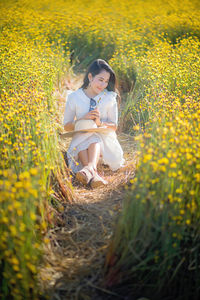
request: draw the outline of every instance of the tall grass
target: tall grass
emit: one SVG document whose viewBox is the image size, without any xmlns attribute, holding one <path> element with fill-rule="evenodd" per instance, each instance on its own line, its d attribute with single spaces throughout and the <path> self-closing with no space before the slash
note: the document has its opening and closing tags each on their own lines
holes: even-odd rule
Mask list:
<svg viewBox="0 0 200 300">
<path fill-rule="evenodd" d="M 189 37 L 178 41 L 175 47 L 167 41 L 155 41 L 154 46 L 150 48 L 146 55 L 137 60 L 138 67 L 137 71 L 138 81 L 142 84 L 145 93 L 143 98 L 138 98 L 137 110 L 143 122 L 133 127 L 140 132 L 135 138 L 139 144 L 139 158 L 136 176 L 131 182 L 131 187 L 127 187 L 127 196 L 122 214 L 119 218 L 107 257 L 106 265 L 107 269 L 106 284 L 122 291 L 132 297 L 147 296 L 154 295 L 154 299 L 199 299 L 199 248 L 200 244 L 199 233 L 199 206 L 200 192 L 199 188 L 200 152 L 199 116 L 200 112 L 198 83 L 200 78 L 199 69 L 200 65 L 199 54 L 200 44 L 198 39 Z"/>
<path fill-rule="evenodd" d="M 63 187 L 63 199 L 69 200 L 71 196 L 71 186 L 67 175 L 67 171 L 59 146 L 58 132 L 61 125 L 57 123 L 56 116 L 59 108 L 52 94 L 57 77 L 62 71 L 62 64 L 69 67 L 69 53 L 64 55 L 60 48 L 43 41 L 43 37 L 38 41 L 27 38 L 27 32 L 23 32 L 19 25 L 12 30 L 4 26 L 1 31 L 0 48 L 1 53 L 0 58 L 0 92 L 1 96 L 0 109 L 1 113 L 0 140 L 0 210 L 1 214 L 0 227 L 0 270 L 1 276 L 0 295 L 1 299 L 34 299 L 38 297 L 37 277 L 39 262 L 41 261 L 42 247 L 44 241 L 44 234 L 50 224 L 46 222 L 50 220 L 49 209 L 50 194 L 54 193 L 53 189 L 56 182 Z"/>
<path fill-rule="evenodd" d="M 122 117 L 124 128 L 130 132 L 139 131 L 138 139 L 140 147 L 138 154 L 140 158 L 136 179 L 127 195 L 127 200 L 107 258 L 107 265 L 111 266 L 116 255 L 115 263 L 109 270 L 108 282 L 115 283 L 111 279 L 114 271 L 117 282 L 128 283 L 130 293 L 139 286 L 139 291 L 158 291 L 157 296 L 164 289 L 163 294 L 167 294 L 169 288 L 179 284 L 181 294 L 184 290 L 184 283 L 189 280 L 188 296 L 191 288 L 196 286 L 194 273 L 199 271 L 195 266 L 198 262 L 198 246 L 199 148 L 199 93 L 198 89 L 199 75 L 199 41 L 200 34 L 199 11 L 199 1 L 148 1 L 80 1 L 48 0 L 22 1 L 7 0 L 0 3 L 1 18 L 0 27 L 0 93 L 1 97 L 0 112 L 0 184 L 1 200 L 0 208 L 2 216 L 0 227 L 0 268 L 2 277 L 0 294 L 2 299 L 12 297 L 16 299 L 32 299 L 37 297 L 36 279 L 37 267 L 40 260 L 42 240 L 42 234 L 49 225 L 45 221 L 48 216 L 48 197 L 52 192 L 52 188 L 64 198 L 70 198 L 71 188 L 62 156 L 59 150 L 58 132 L 61 128 L 60 106 L 53 95 L 55 84 L 63 74 L 76 65 L 75 70 L 81 70 L 94 59 L 100 56 L 109 61 L 119 78 L 124 110 Z M 160 285 L 155 283 L 158 275 L 163 276 Z M 57 177 L 57 184 L 51 179 Z M 127 280 L 127 273 L 131 281 Z"/>
</svg>

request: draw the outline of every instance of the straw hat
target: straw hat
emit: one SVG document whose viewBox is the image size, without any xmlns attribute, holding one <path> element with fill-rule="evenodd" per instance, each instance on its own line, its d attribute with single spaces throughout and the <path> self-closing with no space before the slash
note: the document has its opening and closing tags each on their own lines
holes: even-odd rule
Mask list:
<svg viewBox="0 0 200 300">
<path fill-rule="evenodd" d="M 92 120 L 88 120 L 85 119 L 81 120 L 76 121 L 74 130 L 72 131 L 66 132 L 62 134 L 61 135 L 62 138 L 72 137 L 74 134 L 79 133 L 102 133 L 104 134 L 109 132 L 113 130 L 112 129 L 104 127 L 97 127 L 96 123 Z"/>
</svg>

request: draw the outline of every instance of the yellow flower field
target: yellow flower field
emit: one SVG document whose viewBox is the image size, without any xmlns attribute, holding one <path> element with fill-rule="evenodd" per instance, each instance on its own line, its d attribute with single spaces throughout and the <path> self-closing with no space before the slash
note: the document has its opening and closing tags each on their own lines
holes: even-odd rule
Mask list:
<svg viewBox="0 0 200 300">
<path fill-rule="evenodd" d="M 59 85 L 61 78 L 70 72 L 72 67 L 81 72 L 94 58 L 101 57 L 109 61 L 118 76 L 120 89 L 122 93 L 123 109 L 121 113 L 122 127 L 133 135 L 138 143 L 138 162 L 136 178 L 127 186 L 127 200 L 117 226 L 107 258 L 107 285 L 113 286 L 117 283 L 128 284 L 128 293 L 132 294 L 136 286 L 142 282 L 141 289 L 145 291 L 147 297 L 156 290 L 157 299 L 179 284 L 181 293 L 191 298 L 190 290 L 197 289 L 199 282 L 193 279 L 199 277 L 198 263 L 199 223 L 200 142 L 199 127 L 200 108 L 199 103 L 200 61 L 199 57 L 200 43 L 200 6 L 197 0 L 138 1 L 72 0 L 17 1 L 9 0 L 0 2 L 0 113 L 0 260 L 1 280 L 0 295 L 2 299 L 37 299 L 39 292 L 37 286 L 37 271 L 42 255 L 43 234 L 49 225 L 48 205 L 52 201 L 51 194 L 57 192 L 56 187 L 61 185 L 65 202 L 70 200 L 72 189 L 62 155 L 59 149 L 59 132 L 62 128 L 59 102 L 54 95 L 55 86 Z M 187 294 L 184 288 L 185 280 L 189 280 Z M 185 271 L 187 278 L 180 276 Z M 127 283 L 127 276 L 133 281 Z M 115 256 L 115 264 L 111 263 Z"/>
</svg>

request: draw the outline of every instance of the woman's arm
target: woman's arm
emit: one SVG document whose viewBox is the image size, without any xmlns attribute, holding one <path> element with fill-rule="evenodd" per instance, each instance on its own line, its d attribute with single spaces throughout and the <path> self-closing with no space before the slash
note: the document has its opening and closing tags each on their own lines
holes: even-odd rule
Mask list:
<svg viewBox="0 0 200 300">
<path fill-rule="evenodd" d="M 101 127 L 104 127 L 113 129 L 115 132 L 117 129 L 117 125 L 115 123 L 109 122 L 102 122 L 101 125 Z"/>
<path fill-rule="evenodd" d="M 69 122 L 64 125 L 64 130 L 67 131 L 73 131 L 75 126 L 75 122 L 73 121 L 71 122 Z"/>
<path fill-rule="evenodd" d="M 93 117 L 93 119 L 98 127 L 104 127 L 113 129 L 115 132 L 117 128 L 117 126 L 114 122 L 108 121 L 110 122 L 101 122 L 100 117 L 99 111 L 97 107 L 96 109 L 90 112 L 88 112 L 94 114 Z"/>
<path fill-rule="evenodd" d="M 68 99 L 65 105 L 64 119 L 63 122 L 64 130 L 67 131 L 73 131 L 74 129 L 75 121 L 74 121 L 76 117 L 76 110 L 75 99 L 73 98 L 73 94 L 72 92 L 69 96 L 68 94 Z"/>
<path fill-rule="evenodd" d="M 91 111 L 87 113 L 81 118 L 79 120 L 87 119 L 88 121 L 88 119 L 93 120 L 95 121 L 99 116 L 99 112 L 98 110 L 94 110 L 92 111 Z M 67 131 L 72 131 L 74 130 L 76 121 L 79 121 L 77 120 L 75 121 L 71 121 L 66 123 L 64 126 L 64 130 Z"/>
<path fill-rule="evenodd" d="M 118 109 L 116 99 L 113 99 L 113 100 L 107 109 L 107 120 L 102 122 L 101 122 L 99 118 L 96 119 L 96 123 L 98 127 L 104 127 L 113 129 L 115 131 L 117 130 L 118 116 Z"/>
<path fill-rule="evenodd" d="M 115 132 L 117 129 L 117 125 L 115 123 L 111 122 L 101 122 L 100 119 L 96 119 L 96 123 L 98 127 L 104 127 L 113 129 Z"/>
</svg>

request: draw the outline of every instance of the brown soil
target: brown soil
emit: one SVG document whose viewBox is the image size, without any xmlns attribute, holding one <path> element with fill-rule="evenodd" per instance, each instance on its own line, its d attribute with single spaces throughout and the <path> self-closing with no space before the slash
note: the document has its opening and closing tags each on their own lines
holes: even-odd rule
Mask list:
<svg viewBox="0 0 200 300">
<path fill-rule="evenodd" d="M 98 167 L 99 174 L 109 182 L 107 186 L 94 189 L 82 186 L 74 178 L 72 181 L 74 188 L 74 198 L 73 203 L 64 205 L 64 210 L 61 216 L 61 223 L 56 227 L 50 229 L 46 236 L 51 240 L 45 250 L 45 262 L 40 273 L 40 281 L 42 293 L 48 295 L 50 299 L 55 300 L 73 299 L 74 300 L 122 299 L 121 295 L 116 295 L 103 287 L 103 278 L 105 255 L 112 235 L 116 220 L 120 213 L 126 193 L 125 186 L 134 175 L 135 163 L 135 144 L 133 138 L 133 137 L 123 133 L 117 135 L 123 150 L 127 166 L 115 172 L 110 171 L 108 167 L 104 165 Z M 80 76 L 72 81 L 68 80 L 68 88 L 80 86 Z M 67 150 L 70 140 L 68 140 L 61 146 Z M 64 103 L 63 99 L 61 94 L 60 99 L 60 103 Z M 63 113 L 63 106 L 62 104 L 61 113 Z"/>
</svg>

